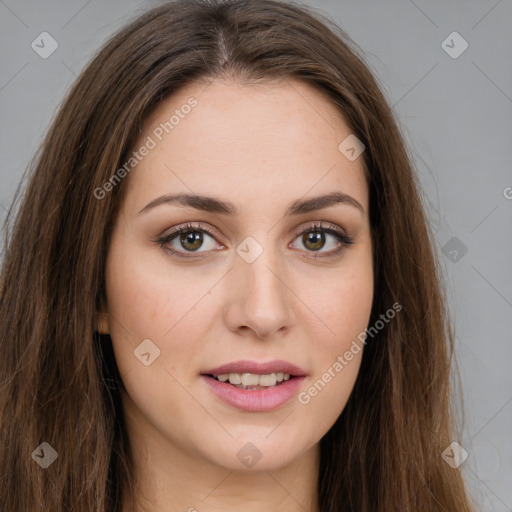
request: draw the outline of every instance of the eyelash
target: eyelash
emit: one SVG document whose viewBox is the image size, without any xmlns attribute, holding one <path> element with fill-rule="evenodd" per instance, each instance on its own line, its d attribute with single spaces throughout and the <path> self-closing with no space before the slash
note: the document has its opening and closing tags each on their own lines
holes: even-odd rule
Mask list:
<svg viewBox="0 0 512 512">
<path fill-rule="evenodd" d="M 320 232 L 330 234 L 336 237 L 341 245 L 337 249 L 325 253 L 321 253 L 315 254 L 315 251 L 307 251 L 305 252 L 312 253 L 310 257 L 314 259 L 332 257 L 337 255 L 343 250 L 354 243 L 353 237 L 347 235 L 338 228 L 331 224 L 326 227 L 321 223 L 315 222 L 296 234 L 294 240 L 305 233 L 312 232 Z M 191 259 L 195 260 L 203 257 L 202 255 L 198 256 L 185 256 L 183 252 L 174 250 L 164 246 L 180 235 L 192 231 L 206 233 L 215 239 L 216 235 L 213 231 L 206 227 L 202 227 L 198 225 L 188 223 L 184 225 L 178 226 L 168 233 L 153 240 L 160 245 L 164 251 L 175 256 L 182 259 Z"/>
</svg>

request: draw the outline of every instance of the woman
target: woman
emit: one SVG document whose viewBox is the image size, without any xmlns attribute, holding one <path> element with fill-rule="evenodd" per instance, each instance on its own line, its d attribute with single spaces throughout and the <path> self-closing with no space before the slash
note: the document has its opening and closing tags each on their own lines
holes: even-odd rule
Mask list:
<svg viewBox="0 0 512 512">
<path fill-rule="evenodd" d="M 10 230 L 2 271 L 0 313 L 2 336 L 0 424 L 0 488 L 4 509 L 12 511 L 272 510 L 297 511 L 472 511 L 459 470 L 447 464 L 441 455 L 456 438 L 450 412 L 449 366 L 453 342 L 431 240 L 410 160 L 388 105 L 355 46 L 341 30 L 297 5 L 274 0 L 226 1 L 177 0 L 146 13 L 112 37 L 84 71 L 66 99 L 47 136 Z"/>
</svg>

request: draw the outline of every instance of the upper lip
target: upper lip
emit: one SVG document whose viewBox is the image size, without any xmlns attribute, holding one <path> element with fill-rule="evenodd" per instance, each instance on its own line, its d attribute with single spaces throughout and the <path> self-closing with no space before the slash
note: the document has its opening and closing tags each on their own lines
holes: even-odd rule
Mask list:
<svg viewBox="0 0 512 512">
<path fill-rule="evenodd" d="M 305 376 L 305 371 L 301 368 L 289 362 L 282 360 L 277 360 L 266 362 L 259 362 L 247 360 L 240 360 L 221 365 L 221 366 L 207 370 L 202 372 L 203 375 L 213 375 L 215 376 L 232 373 L 247 373 L 260 374 L 260 375 L 280 372 L 289 374 L 296 377 Z"/>
</svg>

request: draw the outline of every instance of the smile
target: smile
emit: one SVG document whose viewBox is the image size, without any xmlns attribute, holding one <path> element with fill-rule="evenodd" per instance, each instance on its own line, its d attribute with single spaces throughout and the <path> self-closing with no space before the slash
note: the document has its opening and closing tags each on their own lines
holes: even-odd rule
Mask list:
<svg viewBox="0 0 512 512">
<path fill-rule="evenodd" d="M 221 382 L 228 382 L 230 384 L 243 389 L 262 389 L 272 387 L 278 385 L 284 381 L 288 381 L 291 377 L 289 373 L 279 372 L 275 373 L 271 373 L 261 375 L 253 373 L 236 373 L 222 374 L 217 376 L 213 375 L 210 376 Z"/>
<path fill-rule="evenodd" d="M 224 403 L 241 410 L 249 412 L 264 412 L 276 409 L 288 402 L 299 392 L 302 383 L 305 378 L 305 372 L 299 367 L 285 361 L 274 361 L 267 363 L 259 363 L 251 361 L 236 361 L 201 373 L 201 377 L 213 394 Z"/>
</svg>

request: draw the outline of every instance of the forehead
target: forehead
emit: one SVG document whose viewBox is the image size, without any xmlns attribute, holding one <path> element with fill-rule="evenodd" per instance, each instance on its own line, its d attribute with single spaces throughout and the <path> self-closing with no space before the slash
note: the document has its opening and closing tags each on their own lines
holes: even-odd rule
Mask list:
<svg viewBox="0 0 512 512">
<path fill-rule="evenodd" d="M 158 194 L 182 192 L 229 197 L 231 201 L 243 207 L 258 202 L 260 207 L 284 204 L 310 193 L 314 195 L 339 190 L 354 196 L 367 211 L 367 192 L 362 157 L 350 162 L 340 151 L 338 146 L 352 131 L 337 108 L 325 96 L 306 84 L 292 80 L 247 85 L 231 81 L 215 80 L 207 84 L 196 83 L 181 89 L 163 101 L 145 121 L 142 133 L 134 145 L 134 151 L 144 146 L 151 147 L 140 160 L 130 178 L 127 201 L 138 204 L 152 200 Z"/>
</svg>

